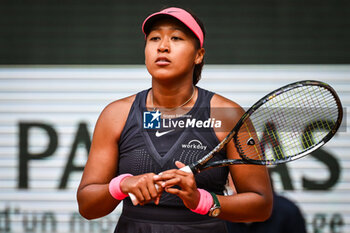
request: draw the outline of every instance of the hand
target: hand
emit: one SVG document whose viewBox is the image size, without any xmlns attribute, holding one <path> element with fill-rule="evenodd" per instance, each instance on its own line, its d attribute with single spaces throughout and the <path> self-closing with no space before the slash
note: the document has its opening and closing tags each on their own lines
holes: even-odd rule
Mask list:
<svg viewBox="0 0 350 233">
<path fill-rule="evenodd" d="M 197 189 L 196 183 L 193 174 L 182 171 L 178 169 L 173 169 L 171 170 L 165 171 L 154 177 L 154 182 L 160 182 L 161 186 L 165 189 L 166 192 L 176 195 L 181 198 L 185 206 L 190 209 L 195 209 L 199 202 L 200 198 L 200 194 Z M 175 165 L 179 168 L 185 167 L 186 165 L 176 160 Z M 182 189 L 173 188 L 175 185 L 179 186 Z"/>
<path fill-rule="evenodd" d="M 134 194 L 138 202 L 138 204 L 143 205 L 148 203 L 153 200 L 157 206 L 159 203 L 160 198 L 161 194 L 163 191 L 163 189 L 160 184 L 158 184 L 158 188 L 156 188 L 156 183 L 153 178 L 156 175 L 153 173 L 147 173 L 141 175 L 128 177 L 123 180 L 120 185 L 121 191 L 124 193 L 130 193 Z"/>
</svg>

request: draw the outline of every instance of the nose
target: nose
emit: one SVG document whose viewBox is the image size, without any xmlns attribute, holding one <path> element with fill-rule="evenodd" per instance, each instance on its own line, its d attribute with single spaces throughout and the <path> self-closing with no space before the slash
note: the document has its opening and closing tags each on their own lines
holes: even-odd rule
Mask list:
<svg viewBox="0 0 350 233">
<path fill-rule="evenodd" d="M 170 44 L 168 39 L 166 38 L 165 38 L 161 40 L 158 47 L 158 51 L 161 52 L 170 52 Z"/>
</svg>

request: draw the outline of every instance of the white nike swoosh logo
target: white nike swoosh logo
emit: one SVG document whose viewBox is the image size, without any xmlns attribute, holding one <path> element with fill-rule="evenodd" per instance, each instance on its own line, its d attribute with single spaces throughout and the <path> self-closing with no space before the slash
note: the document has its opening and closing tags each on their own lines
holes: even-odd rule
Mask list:
<svg viewBox="0 0 350 233">
<path fill-rule="evenodd" d="M 172 129 L 167 131 L 161 132 L 160 132 L 157 130 L 155 134 L 156 137 L 160 137 L 175 130 L 176 129 Z"/>
</svg>

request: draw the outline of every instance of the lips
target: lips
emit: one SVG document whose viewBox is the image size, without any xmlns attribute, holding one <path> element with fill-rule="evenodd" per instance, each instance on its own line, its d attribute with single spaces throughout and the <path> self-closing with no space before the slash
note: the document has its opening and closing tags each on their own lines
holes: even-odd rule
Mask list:
<svg viewBox="0 0 350 233">
<path fill-rule="evenodd" d="M 170 60 L 168 58 L 164 57 L 158 57 L 155 62 L 157 65 L 164 66 L 170 64 Z"/>
</svg>

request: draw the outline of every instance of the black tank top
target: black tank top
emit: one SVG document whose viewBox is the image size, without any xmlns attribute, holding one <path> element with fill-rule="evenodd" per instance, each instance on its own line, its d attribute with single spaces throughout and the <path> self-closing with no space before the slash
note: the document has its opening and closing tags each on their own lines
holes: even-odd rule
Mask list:
<svg viewBox="0 0 350 233">
<path fill-rule="evenodd" d="M 119 157 L 118 174 L 130 173 L 136 175 L 153 172 L 157 174 L 165 170 L 176 168 L 175 161 L 181 161 L 186 165 L 198 160 L 212 150 L 219 142 L 212 127 L 206 128 L 181 128 L 177 127 L 173 130 L 164 128 L 148 130 L 144 128 L 145 114 L 146 110 L 146 98 L 149 90 L 145 90 L 137 94 L 131 108 L 119 142 Z M 123 215 L 132 218 L 155 221 L 178 222 L 199 221 L 203 220 L 208 221 L 208 217 L 196 214 L 187 209 L 183 204 L 182 200 L 174 195 L 164 192 L 158 206 L 151 203 L 144 206 L 133 206 L 129 197 L 123 201 Z M 212 169 L 202 172 L 195 177 L 198 189 L 199 188 L 222 195 L 229 170 L 225 167 Z M 198 97 L 196 102 L 192 109 L 185 115 L 191 117 L 193 126 L 194 120 L 204 122 L 210 120 L 210 101 L 214 93 L 198 88 Z M 226 154 L 223 149 L 212 160 L 219 160 L 226 159 Z M 154 136 L 157 132 L 161 134 L 165 131 L 169 131 L 159 137 Z M 170 121 L 174 122 L 187 119 L 176 118 Z M 169 121 L 165 124 L 171 124 Z"/>
</svg>

